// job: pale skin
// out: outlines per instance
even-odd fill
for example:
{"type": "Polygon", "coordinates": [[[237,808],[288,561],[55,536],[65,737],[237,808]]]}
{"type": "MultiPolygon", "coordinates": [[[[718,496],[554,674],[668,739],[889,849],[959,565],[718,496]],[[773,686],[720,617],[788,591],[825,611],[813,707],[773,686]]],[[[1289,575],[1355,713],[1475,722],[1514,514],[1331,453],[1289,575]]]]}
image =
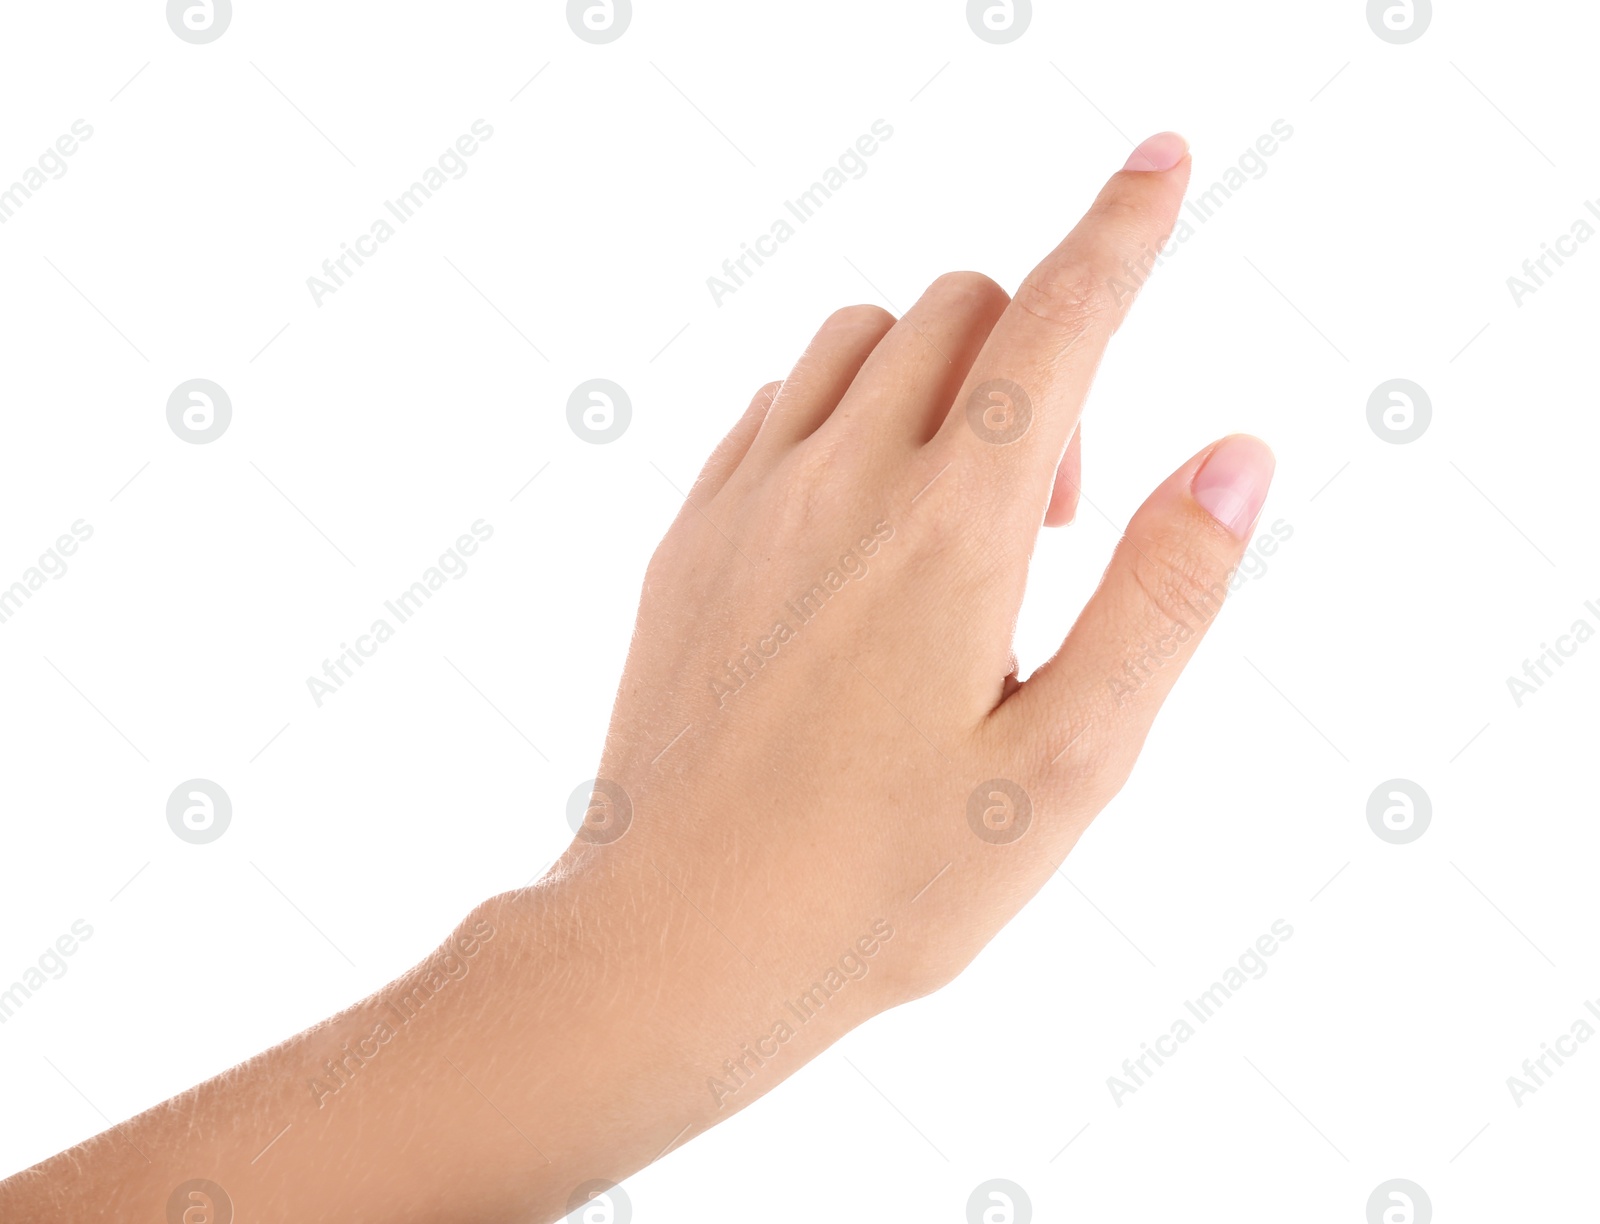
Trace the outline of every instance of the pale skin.
{"type": "Polygon", "coordinates": [[[902,319],[865,305],[831,315],[786,380],[762,388],[707,463],[646,572],[637,627],[598,774],[619,789],[598,798],[583,832],[539,885],[485,901],[433,957],[372,998],[215,1079],[0,1184],[0,1219],[165,1221],[175,1187],[200,1177],[224,1187],[240,1220],[420,1222],[556,1220],[587,1182],[616,1182],[746,1107],[864,1020],[948,984],[1042,886],[1128,775],[1154,717],[1217,610],[1265,498],[1274,462],[1264,443],[1234,435],[1186,460],[1135,513],[1100,585],[1052,659],[1021,681],[1010,644],[1039,527],[1071,522],[1077,503],[1080,416],[1097,363],[1135,296],[1125,262],[1144,267],[1172,228],[1190,173],[1186,145],[1169,133],[1149,139],[1013,296],[975,272],[940,276],[902,319]]]}

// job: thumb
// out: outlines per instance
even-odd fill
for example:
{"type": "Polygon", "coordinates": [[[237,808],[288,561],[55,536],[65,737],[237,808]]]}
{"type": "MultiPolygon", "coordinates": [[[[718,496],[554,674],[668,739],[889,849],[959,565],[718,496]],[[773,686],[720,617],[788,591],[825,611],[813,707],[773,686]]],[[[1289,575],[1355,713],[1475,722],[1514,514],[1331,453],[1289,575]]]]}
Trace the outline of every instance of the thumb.
{"type": "Polygon", "coordinates": [[[1275,465],[1271,450],[1257,438],[1237,434],[1208,447],[1166,480],[1136,512],[1100,585],[1055,656],[994,712],[998,721],[1015,720],[1005,733],[1060,753],[1056,768],[1065,777],[1072,760],[1093,762],[1095,774],[1104,774],[1107,800],[1125,781],[1159,708],[1220,610],[1267,493],[1275,465]]]}

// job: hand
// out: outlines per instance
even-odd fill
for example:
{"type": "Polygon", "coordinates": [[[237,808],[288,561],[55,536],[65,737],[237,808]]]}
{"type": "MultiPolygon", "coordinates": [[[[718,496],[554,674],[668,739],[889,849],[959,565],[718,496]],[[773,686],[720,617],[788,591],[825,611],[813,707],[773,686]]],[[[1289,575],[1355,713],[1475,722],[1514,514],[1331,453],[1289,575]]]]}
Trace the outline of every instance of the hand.
{"type": "Polygon", "coordinates": [[[595,920],[589,955],[639,975],[685,1028],[664,1093],[683,1105],[661,1124],[663,1142],[684,1122],[707,1127],[762,1094],[859,1021],[949,982],[1044,883],[1127,777],[1157,711],[1220,606],[1272,477],[1272,454],[1251,437],[1229,437],[1188,460],[1154,492],[1131,522],[1100,587],[1050,662],[1019,684],[1010,642],[1040,521],[1067,522],[1075,510],[1080,410],[1104,348],[1131,306],[1129,265],[1147,264],[1172,228],[1190,170],[1185,144],[1170,134],[1150,139],[1110,182],[1079,226],[1024,282],[1014,299],[974,272],[941,276],[900,321],[871,305],[842,309],[826,321],[788,379],[762,389],[707,464],[652,562],[600,772],[594,819],[558,867],[595,920]]]}
{"type": "Polygon", "coordinates": [[[595,1184],[616,1181],[752,1102],[864,1018],[946,984],[1040,887],[1127,776],[1158,708],[1219,608],[1267,490],[1272,456],[1257,440],[1229,437],[1181,465],[1135,514],[1099,588],[1049,663],[1019,682],[1010,641],[1039,524],[1070,521],[1076,502],[1079,413],[1101,353],[1131,304],[1129,267],[1146,267],[1174,223],[1190,169],[1183,141],[1168,134],[1142,144],[1078,226],[1009,299],[993,282],[972,272],[942,276],[899,322],[872,306],[832,315],[786,381],[763,388],[709,461],[652,561],[588,821],[562,860],[538,886],[488,900],[438,953],[378,994],[227,1074],[0,1185],[3,1218],[157,1218],[200,1177],[251,1219],[410,1221],[556,1219],[595,1184]]]}

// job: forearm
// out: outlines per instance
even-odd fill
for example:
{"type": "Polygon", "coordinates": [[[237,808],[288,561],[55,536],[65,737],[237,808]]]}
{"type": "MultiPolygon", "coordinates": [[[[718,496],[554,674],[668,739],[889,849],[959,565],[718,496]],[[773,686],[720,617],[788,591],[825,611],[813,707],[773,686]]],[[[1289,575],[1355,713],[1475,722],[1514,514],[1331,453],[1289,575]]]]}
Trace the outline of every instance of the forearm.
{"type": "Polygon", "coordinates": [[[165,1220],[174,1190],[199,1178],[222,1187],[240,1219],[412,1222],[554,1219],[564,1214],[577,1187],[597,1181],[615,1182],[755,1099],[842,1032],[843,1009],[793,1043],[765,1076],[739,1047],[768,1040],[779,991],[759,984],[738,951],[715,934],[659,879],[596,885],[573,880],[496,898],[475,911],[432,956],[360,1004],[212,1080],[0,1185],[0,1219],[165,1220]],[[645,924],[640,916],[675,912],[689,921],[645,924]],[[742,1058],[745,1068],[731,1076],[723,1062],[742,1058]]]}
{"type": "Polygon", "coordinates": [[[486,1035],[498,1032],[511,978],[502,967],[521,938],[490,906],[472,916],[427,960],[366,1000],[244,1064],[6,1182],[0,1189],[0,1217],[11,1219],[168,1219],[169,1197],[178,1186],[200,1178],[222,1187],[241,1219],[443,1219],[439,1206],[484,1184],[471,1176],[501,1155],[469,1125],[472,1091],[450,1062],[471,1073],[486,1035]]]}

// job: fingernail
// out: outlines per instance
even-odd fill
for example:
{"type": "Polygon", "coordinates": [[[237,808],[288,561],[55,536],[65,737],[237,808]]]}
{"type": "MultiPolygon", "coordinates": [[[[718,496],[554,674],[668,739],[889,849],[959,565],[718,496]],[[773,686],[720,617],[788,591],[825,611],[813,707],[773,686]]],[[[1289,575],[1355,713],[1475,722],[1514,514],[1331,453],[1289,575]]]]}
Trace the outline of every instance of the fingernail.
{"type": "Polygon", "coordinates": [[[1179,163],[1189,152],[1188,142],[1182,136],[1174,132],[1162,132],[1148,138],[1135,149],[1124,166],[1124,171],[1161,172],[1169,170],[1179,163]]]}
{"type": "Polygon", "coordinates": [[[1195,501],[1239,540],[1247,538],[1262,508],[1275,468],[1275,457],[1265,443],[1249,435],[1236,435],[1223,440],[1212,450],[1192,479],[1191,490],[1195,501]]]}

